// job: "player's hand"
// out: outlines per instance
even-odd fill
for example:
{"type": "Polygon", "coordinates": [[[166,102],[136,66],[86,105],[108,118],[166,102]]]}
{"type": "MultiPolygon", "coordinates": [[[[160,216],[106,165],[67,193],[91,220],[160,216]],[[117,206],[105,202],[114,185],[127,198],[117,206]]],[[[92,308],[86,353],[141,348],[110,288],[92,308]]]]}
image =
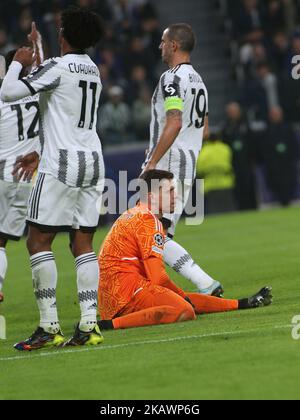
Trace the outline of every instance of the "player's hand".
{"type": "Polygon", "coordinates": [[[19,49],[18,49],[15,55],[13,60],[18,62],[22,64],[23,67],[31,67],[34,62],[36,58],[36,56],[34,53],[33,49],[28,47],[23,47],[19,49]]]}
{"type": "Polygon", "coordinates": [[[145,166],[142,171],[141,176],[140,174],[140,178],[145,172],[156,169],[156,164],[155,164],[150,161],[145,165],[145,166]]]}
{"type": "Polygon", "coordinates": [[[19,182],[21,180],[26,181],[31,181],[32,178],[39,165],[40,158],[39,157],[38,153],[34,152],[31,153],[26,155],[22,157],[18,158],[14,166],[14,171],[13,169],[12,175],[17,175],[17,178],[19,182]]]}
{"type": "Polygon", "coordinates": [[[35,22],[32,22],[31,31],[31,32],[28,36],[29,43],[30,42],[34,44],[38,44],[36,43],[41,40],[41,35],[39,31],[37,30],[35,22]]]}

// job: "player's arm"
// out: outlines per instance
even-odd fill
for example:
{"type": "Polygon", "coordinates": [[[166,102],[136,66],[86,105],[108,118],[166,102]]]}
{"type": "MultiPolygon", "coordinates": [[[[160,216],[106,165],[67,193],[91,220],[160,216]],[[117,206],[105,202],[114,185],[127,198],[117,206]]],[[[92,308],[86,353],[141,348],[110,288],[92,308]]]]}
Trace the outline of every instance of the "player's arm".
{"type": "Polygon", "coordinates": [[[209,119],[208,114],[205,118],[204,123],[204,131],[203,136],[204,140],[208,140],[210,136],[209,121],[209,119]]]}
{"type": "Polygon", "coordinates": [[[146,170],[154,169],[159,162],[172,146],[173,145],[181,130],[182,126],[182,111],[178,109],[171,109],[166,112],[166,124],[164,128],[163,132],[147,166],[146,170]]]}
{"type": "Polygon", "coordinates": [[[25,78],[19,80],[19,77],[22,67],[28,67],[32,66],[36,58],[32,49],[24,47],[18,50],[4,80],[0,93],[1,99],[6,102],[12,102],[21,99],[25,97],[34,95],[40,92],[54,91],[60,84],[62,75],[61,70],[58,64],[58,60],[52,59],[46,60],[43,64],[33,71],[25,78]]]}
{"type": "Polygon", "coordinates": [[[154,169],[159,162],[172,146],[179,134],[182,128],[182,119],[184,107],[184,98],[181,96],[184,89],[180,84],[180,82],[167,83],[163,88],[164,103],[166,115],[166,123],[160,138],[145,169],[146,170],[154,169]]]}
{"type": "Polygon", "coordinates": [[[42,37],[39,31],[37,30],[35,22],[32,22],[31,32],[28,36],[28,40],[32,43],[34,52],[36,59],[32,67],[33,69],[39,66],[43,63],[44,59],[44,55],[42,41],[42,37]]]}
{"type": "Polygon", "coordinates": [[[173,283],[166,272],[163,260],[164,242],[164,237],[162,225],[159,224],[158,220],[155,220],[152,215],[144,215],[143,220],[140,226],[137,226],[136,235],[136,239],[139,246],[140,257],[143,262],[147,278],[151,284],[168,288],[183,297],[185,297],[185,293],[173,283]]]}
{"type": "Polygon", "coordinates": [[[147,260],[144,261],[144,265],[148,280],[154,285],[158,285],[167,288],[171,290],[177,294],[185,298],[186,296],[185,292],[181,289],[177,287],[175,283],[171,280],[166,271],[164,265],[162,258],[158,258],[154,256],[150,256],[147,260]]]}
{"type": "Polygon", "coordinates": [[[7,73],[3,81],[0,93],[1,100],[5,102],[12,102],[26,97],[31,95],[32,93],[29,86],[25,84],[22,80],[18,80],[23,67],[31,67],[35,60],[34,51],[30,48],[24,47],[19,49],[16,53],[7,73]]]}

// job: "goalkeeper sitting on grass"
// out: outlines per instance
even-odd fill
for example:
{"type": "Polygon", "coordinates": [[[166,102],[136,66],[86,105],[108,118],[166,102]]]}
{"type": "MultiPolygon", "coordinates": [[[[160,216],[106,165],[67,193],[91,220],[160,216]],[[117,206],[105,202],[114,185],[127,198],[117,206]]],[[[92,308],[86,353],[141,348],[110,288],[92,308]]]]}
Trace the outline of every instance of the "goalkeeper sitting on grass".
{"type": "Polygon", "coordinates": [[[173,173],[157,170],[151,170],[142,174],[140,203],[134,208],[125,213],[117,220],[105,241],[100,252],[99,259],[101,278],[99,282],[99,301],[101,321],[99,322],[101,329],[122,329],[195,320],[198,314],[212,313],[256,308],[270,305],[272,301],[272,291],[271,287],[266,287],[252,297],[240,300],[227,300],[196,293],[188,293],[177,287],[168,276],[163,263],[164,231],[160,219],[164,213],[173,213],[175,209],[175,185],[173,173]]]}

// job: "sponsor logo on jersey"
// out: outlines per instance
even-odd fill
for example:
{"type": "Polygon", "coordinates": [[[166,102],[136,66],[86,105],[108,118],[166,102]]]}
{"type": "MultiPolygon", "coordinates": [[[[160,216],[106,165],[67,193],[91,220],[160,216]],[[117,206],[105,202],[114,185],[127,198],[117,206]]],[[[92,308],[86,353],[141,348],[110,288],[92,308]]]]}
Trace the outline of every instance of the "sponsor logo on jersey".
{"type": "Polygon", "coordinates": [[[154,237],[155,242],[157,246],[161,247],[164,246],[164,238],[162,234],[156,234],[154,237]]]}
{"type": "Polygon", "coordinates": [[[169,97],[174,97],[179,96],[179,86],[177,84],[173,83],[171,84],[167,84],[169,85],[164,86],[164,95],[166,98],[169,97]]]}

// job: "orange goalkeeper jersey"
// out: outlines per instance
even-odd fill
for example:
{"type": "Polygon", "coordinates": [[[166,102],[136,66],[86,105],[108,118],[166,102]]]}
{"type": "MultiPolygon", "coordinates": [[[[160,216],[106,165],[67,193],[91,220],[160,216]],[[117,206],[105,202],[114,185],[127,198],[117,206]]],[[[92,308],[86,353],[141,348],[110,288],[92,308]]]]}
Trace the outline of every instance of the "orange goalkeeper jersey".
{"type": "Polygon", "coordinates": [[[148,284],[151,280],[148,275],[146,261],[153,261],[159,259],[162,273],[164,270],[163,258],[164,240],[164,233],[162,224],[150,211],[146,206],[140,204],[122,215],[117,221],[108,235],[102,247],[99,257],[100,274],[99,297],[100,312],[102,319],[111,319],[119,313],[133,297],[138,290],[148,284]]]}

